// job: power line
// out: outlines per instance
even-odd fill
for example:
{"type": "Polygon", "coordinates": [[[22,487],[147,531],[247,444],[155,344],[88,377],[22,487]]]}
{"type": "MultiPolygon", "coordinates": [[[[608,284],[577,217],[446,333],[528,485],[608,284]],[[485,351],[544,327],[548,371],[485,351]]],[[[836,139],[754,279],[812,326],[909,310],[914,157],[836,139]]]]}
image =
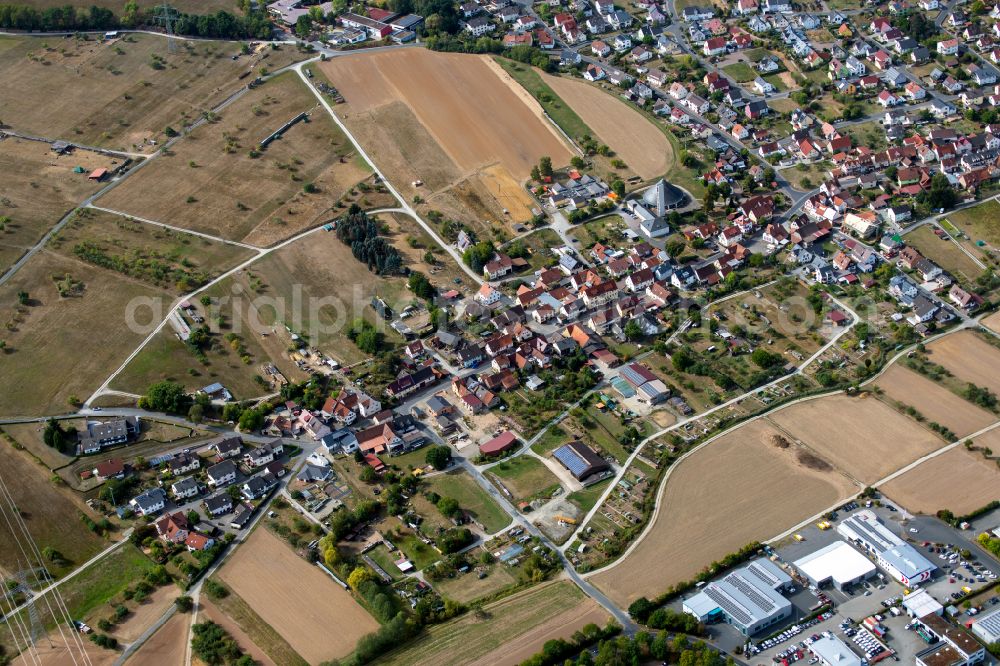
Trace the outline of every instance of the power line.
{"type": "MultiPolygon", "coordinates": [[[[28,544],[28,548],[34,555],[38,567],[44,569],[43,559],[29,532],[5,483],[0,475],[0,510],[11,532],[13,538],[29,566],[32,559],[25,550],[24,542],[28,544]],[[13,524],[8,514],[8,510],[14,517],[13,524]],[[19,530],[24,541],[18,535],[19,530]],[[20,529],[15,529],[14,522],[20,529]]],[[[41,595],[46,607],[56,623],[56,627],[68,649],[70,657],[74,664],[79,664],[77,660],[63,630],[63,621],[67,622],[70,627],[74,626],[57,588],[51,588],[59,612],[53,611],[51,603],[48,598],[48,594],[41,595]]],[[[89,657],[74,628],[73,637],[74,641],[81,650],[85,664],[90,664],[89,657]]],[[[44,588],[37,575],[37,569],[31,568],[31,574],[40,590],[44,588]]],[[[34,605],[34,598],[29,607],[29,619],[31,616],[31,609],[34,605]]]]}
{"type": "Polygon", "coordinates": [[[167,36],[168,52],[173,53],[176,51],[176,41],[174,38],[174,23],[178,17],[175,10],[166,2],[158,6],[156,20],[163,24],[167,36]]]}

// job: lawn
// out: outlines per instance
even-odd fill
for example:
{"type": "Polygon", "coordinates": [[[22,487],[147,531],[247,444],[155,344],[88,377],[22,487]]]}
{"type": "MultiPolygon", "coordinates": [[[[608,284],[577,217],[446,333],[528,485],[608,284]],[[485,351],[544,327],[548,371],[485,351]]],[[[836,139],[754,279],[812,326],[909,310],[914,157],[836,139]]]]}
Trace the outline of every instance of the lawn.
{"type": "Polygon", "coordinates": [[[613,214],[587,221],[573,228],[570,235],[580,241],[578,250],[585,250],[597,243],[613,244],[623,242],[624,238],[621,232],[627,228],[621,216],[613,214]]]}
{"type": "Polygon", "coordinates": [[[530,66],[505,58],[497,57],[495,59],[505,71],[539,102],[545,111],[552,119],[567,135],[576,139],[585,135],[594,136],[593,132],[574,110],[560,98],[542,79],[536,70],[530,66]]]}
{"type": "Polygon", "coordinates": [[[488,533],[495,533],[507,526],[510,522],[510,517],[465,471],[457,471],[431,477],[426,480],[430,488],[439,495],[443,497],[450,497],[458,501],[460,506],[470,512],[477,521],[483,524],[488,533]]]}
{"type": "Polygon", "coordinates": [[[545,624],[546,621],[583,602],[586,598],[579,589],[567,582],[557,582],[542,585],[485,606],[482,613],[467,614],[443,624],[430,626],[415,640],[382,658],[378,663],[388,666],[418,664],[454,663],[457,655],[467,662],[477,659],[504,645],[514,645],[518,637],[545,624]]]}
{"type": "Polygon", "coordinates": [[[738,62],[724,66],[723,69],[729,76],[735,79],[738,83],[742,83],[752,81],[757,77],[757,73],[746,63],[738,62]]]}
{"type": "Polygon", "coordinates": [[[557,424],[548,428],[531,447],[534,452],[540,455],[545,455],[559,446],[566,443],[569,439],[569,435],[563,427],[557,424]]]}
{"type": "Polygon", "coordinates": [[[776,73],[767,75],[761,78],[773,85],[778,92],[784,92],[789,89],[784,80],[781,73],[776,73]]]}
{"type": "Polygon", "coordinates": [[[883,126],[877,120],[849,126],[841,129],[841,133],[851,136],[855,146],[865,146],[873,150],[881,150],[887,146],[887,142],[883,126]]]}
{"type": "Polygon", "coordinates": [[[417,570],[421,570],[434,563],[441,557],[440,553],[430,546],[426,544],[413,534],[408,533],[395,538],[393,542],[407,557],[413,563],[417,570]]]}
{"type": "Polygon", "coordinates": [[[948,220],[959,227],[970,239],[973,244],[981,240],[995,247],[1000,247],[1000,204],[995,200],[990,200],[973,207],[948,214],[948,220]]]}
{"type": "Polygon", "coordinates": [[[559,485],[558,479],[542,462],[535,458],[527,455],[523,455],[499,463],[490,470],[517,500],[529,500],[538,497],[548,497],[559,485]]]}
{"type": "Polygon", "coordinates": [[[799,190],[810,190],[821,184],[829,169],[829,163],[824,161],[808,164],[802,163],[795,166],[781,170],[781,175],[788,180],[793,187],[799,190]]]}
{"type": "Polygon", "coordinates": [[[593,508],[611,481],[611,479],[607,479],[598,483],[568,494],[566,499],[573,503],[585,514],[593,508]]]}
{"type": "Polygon", "coordinates": [[[929,225],[924,225],[907,234],[904,238],[906,244],[913,246],[923,255],[936,263],[949,273],[965,283],[973,283],[983,271],[957,244],[957,240],[944,240],[933,233],[933,228],[929,225]]]}
{"type": "Polygon", "coordinates": [[[383,544],[365,553],[394,580],[399,579],[403,574],[395,564],[395,560],[398,559],[398,553],[390,553],[387,547],[383,544]]]}
{"type": "Polygon", "coordinates": [[[557,233],[549,228],[542,228],[512,242],[512,245],[523,245],[529,253],[527,260],[529,264],[528,271],[535,271],[553,266],[557,263],[557,257],[551,253],[551,249],[563,245],[562,241],[557,233]]]}
{"type": "Polygon", "coordinates": [[[439,594],[460,603],[467,604],[485,596],[492,594],[518,581],[505,565],[498,563],[488,566],[486,578],[479,578],[477,574],[471,571],[465,574],[456,573],[454,578],[448,578],[435,582],[433,586],[439,594]]]}
{"type": "Polygon", "coordinates": [[[127,587],[139,581],[156,565],[130,542],[122,546],[58,588],[66,607],[73,618],[85,618],[92,611],[107,603],[127,587]]]}

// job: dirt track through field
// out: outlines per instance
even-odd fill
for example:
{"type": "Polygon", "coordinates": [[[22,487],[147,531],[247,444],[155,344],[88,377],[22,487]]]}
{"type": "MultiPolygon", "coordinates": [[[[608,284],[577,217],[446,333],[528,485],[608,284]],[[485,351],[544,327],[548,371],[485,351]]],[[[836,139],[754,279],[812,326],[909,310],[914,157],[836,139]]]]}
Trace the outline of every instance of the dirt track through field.
{"type": "Polygon", "coordinates": [[[987,387],[994,393],[1000,394],[1000,350],[990,344],[971,331],[961,331],[936,340],[927,346],[930,360],[946,368],[962,381],[973,383],[980,387],[987,387]]]}
{"type": "Polygon", "coordinates": [[[661,130],[639,112],[627,106],[624,102],[592,85],[566,77],[543,74],[543,79],[563,101],[567,103],[593,131],[607,145],[633,170],[645,180],[661,177],[671,166],[675,157],[670,143],[661,130]]]}
{"type": "Polygon", "coordinates": [[[864,484],[872,483],[929,453],[946,445],[941,438],[877,399],[864,394],[857,398],[841,395],[825,397],[800,403],[773,413],[768,418],[795,438],[803,442],[821,456],[864,484]]]}
{"type": "Polygon", "coordinates": [[[959,438],[983,428],[995,421],[997,417],[967,401],[943,387],[902,365],[896,363],[883,373],[876,383],[884,392],[885,398],[913,407],[930,422],[936,422],[948,428],[959,438]]]}
{"type": "MultiPolygon", "coordinates": [[[[988,460],[978,452],[967,451],[964,447],[958,446],[920,465],[880,487],[885,494],[910,511],[932,515],[942,509],[949,509],[956,515],[965,515],[995,500],[1000,500],[1000,471],[995,460],[988,460]]],[[[976,438],[976,444],[989,446],[984,438],[976,438]]]]}
{"type": "Polygon", "coordinates": [[[434,52],[423,49],[404,49],[334,59],[318,65],[346,98],[348,113],[365,112],[398,99],[406,103],[455,164],[463,171],[470,171],[500,161],[516,179],[525,178],[541,156],[549,155],[555,164],[565,164],[572,153],[553,127],[544,119],[537,103],[531,104],[510,85],[498,76],[488,57],[434,52]]]}
{"type": "Polygon", "coordinates": [[[190,619],[190,615],[183,613],[176,613],[144,643],[126,663],[127,665],[140,666],[147,664],[155,664],[159,666],[184,666],[185,661],[187,630],[190,619]]]}
{"type": "Polygon", "coordinates": [[[266,529],[258,529],[243,546],[239,548],[220,571],[220,577],[310,664],[346,656],[352,651],[360,637],[378,629],[378,623],[343,589],[317,567],[298,557],[287,544],[266,529]]]}
{"type": "Polygon", "coordinates": [[[768,539],[856,492],[858,488],[838,471],[821,471],[797,460],[803,450],[793,445],[782,450],[772,437],[781,433],[763,418],[727,434],[691,455],[676,468],[663,488],[659,512],[637,547],[614,567],[589,579],[623,608],[640,596],[653,597],[674,584],[691,578],[705,566],[755,540],[768,539]]]}

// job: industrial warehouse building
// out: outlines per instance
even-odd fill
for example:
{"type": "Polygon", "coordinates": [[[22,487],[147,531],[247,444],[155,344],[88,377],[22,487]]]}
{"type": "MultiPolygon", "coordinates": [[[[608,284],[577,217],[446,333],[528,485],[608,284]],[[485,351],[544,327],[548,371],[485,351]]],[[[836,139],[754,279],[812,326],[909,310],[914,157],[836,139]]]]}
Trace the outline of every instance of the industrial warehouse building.
{"type": "Polygon", "coordinates": [[[792,585],[791,577],[771,561],[758,558],[747,565],[728,574],[720,580],[709,583],[702,591],[683,602],[683,610],[704,622],[723,620],[732,625],[745,635],[750,636],[775,625],[791,616],[793,606],[781,593],[792,585]]]}
{"type": "Polygon", "coordinates": [[[809,647],[810,652],[816,656],[824,666],[862,666],[861,659],[841,640],[832,635],[822,637],[812,643],[809,647]]]}
{"type": "Polygon", "coordinates": [[[612,466],[587,445],[579,441],[573,441],[556,449],[553,453],[553,457],[563,465],[577,480],[586,485],[601,480],[612,471],[612,466]]]}
{"type": "Polygon", "coordinates": [[[829,582],[840,591],[876,575],[876,566],[866,557],[846,543],[839,540],[794,562],[794,566],[814,585],[819,587],[829,582]]]}
{"type": "Polygon", "coordinates": [[[905,542],[884,525],[871,510],[862,510],[840,522],[837,527],[838,533],[850,542],[856,544],[876,558],[877,564],[896,580],[907,586],[928,580],[936,567],[914,548],[905,542]]]}
{"type": "Polygon", "coordinates": [[[632,363],[621,368],[619,375],[628,382],[635,390],[641,400],[652,404],[656,404],[670,397],[670,392],[664,383],[645,366],[639,363],[632,363]]]}
{"type": "Polygon", "coordinates": [[[987,644],[997,643],[1000,642],[1000,608],[996,609],[983,615],[971,625],[972,632],[987,644]]]}

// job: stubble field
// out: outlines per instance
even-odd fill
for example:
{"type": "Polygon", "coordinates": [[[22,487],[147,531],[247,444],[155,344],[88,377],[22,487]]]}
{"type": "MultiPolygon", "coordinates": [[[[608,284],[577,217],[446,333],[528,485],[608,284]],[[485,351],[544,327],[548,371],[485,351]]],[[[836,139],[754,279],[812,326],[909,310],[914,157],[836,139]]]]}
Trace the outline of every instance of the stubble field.
{"type": "MultiPolygon", "coordinates": [[[[956,515],[965,515],[995,500],[1000,500],[1000,470],[995,461],[984,458],[980,453],[967,451],[962,445],[956,447],[919,465],[880,487],[881,491],[910,511],[931,515],[942,509],[950,510],[956,515]]],[[[977,437],[977,444],[985,444],[977,437]]]]}
{"type": "Polygon", "coordinates": [[[221,102],[248,82],[237,78],[241,73],[264,66],[274,70],[304,57],[288,45],[277,51],[263,50],[257,55],[231,59],[240,49],[233,43],[181,40],[175,53],[169,53],[165,38],[152,35],[131,35],[112,42],[100,42],[96,36],[85,38],[0,37],[0,88],[21,93],[0,97],[0,119],[16,131],[111,148],[149,152],[156,148],[147,142],[150,138],[162,143],[167,125],[178,130],[221,102]],[[154,68],[154,56],[161,65],[154,68]]]}
{"type": "Polygon", "coordinates": [[[160,666],[184,666],[186,649],[185,645],[190,619],[188,615],[181,613],[176,613],[141,646],[125,663],[133,666],[154,663],[160,666]]]}
{"type": "Polygon", "coordinates": [[[1000,350],[985,341],[972,331],[960,331],[937,340],[926,346],[931,361],[944,367],[962,381],[974,383],[978,386],[987,388],[994,393],[1000,393],[1000,350]]]}
{"type": "Polygon", "coordinates": [[[3,175],[3,188],[0,192],[0,219],[7,218],[0,226],[0,275],[66,214],[88,197],[105,185],[88,180],[88,174],[96,168],[113,168],[119,160],[91,151],[77,150],[67,155],[56,155],[47,143],[10,137],[0,137],[0,171],[3,175]],[[74,167],[80,167],[83,171],[75,174],[74,167]]]}
{"type": "Polygon", "coordinates": [[[610,147],[628,166],[645,180],[662,177],[673,164],[675,159],[671,145],[662,131],[640,113],[612,95],[604,92],[595,86],[563,76],[542,75],[544,80],[562,100],[569,104],[598,137],[610,147]]]}
{"type": "Polygon", "coordinates": [[[290,644],[294,650],[311,664],[349,655],[360,637],[377,629],[378,624],[355,600],[317,567],[296,556],[288,546],[267,530],[259,529],[234,554],[220,571],[220,577],[290,644]],[[336,618],[337,631],[330,629],[331,618],[336,618]]]}
{"type": "Polygon", "coordinates": [[[912,407],[922,414],[930,422],[936,422],[948,428],[960,438],[977,431],[996,421],[997,417],[956,395],[947,389],[898,363],[889,367],[874,384],[884,391],[884,396],[891,401],[897,401],[912,407]]]}
{"type": "Polygon", "coordinates": [[[98,205],[133,215],[265,247],[305,229],[318,226],[335,216],[331,209],[338,199],[369,173],[366,167],[353,158],[353,148],[295,73],[285,73],[252,90],[224,110],[216,121],[204,124],[176,143],[168,153],[98,200],[98,205]],[[296,123],[255,158],[250,155],[266,137],[302,112],[310,112],[308,121],[296,123]],[[308,183],[317,189],[306,193],[308,183]]]}
{"type": "Polygon", "coordinates": [[[856,398],[840,395],[825,397],[796,404],[771,414],[768,418],[795,438],[802,441],[822,457],[834,463],[848,475],[866,485],[873,483],[896,470],[945,445],[939,437],[874,397],[863,396],[856,398]]]}
{"type": "Polygon", "coordinates": [[[640,596],[652,597],[674,584],[691,578],[707,565],[755,540],[766,540],[853,494],[858,489],[845,476],[805,448],[793,445],[783,449],[773,439],[781,433],[764,419],[759,419],[727,434],[694,453],[676,466],[661,490],[659,511],[636,547],[610,568],[595,574],[590,580],[620,605],[627,606],[640,596]],[[796,498],[794,502],[775,502],[775,488],[780,488],[783,496],[796,498]]]}
{"type": "Polygon", "coordinates": [[[540,105],[487,57],[433,52],[422,49],[405,49],[339,58],[320,64],[319,69],[344,96],[346,102],[335,110],[377,164],[408,200],[418,194],[432,205],[473,225],[481,218],[522,222],[529,220],[535,203],[520,187],[541,156],[550,156],[556,166],[567,164],[572,153],[561,135],[544,117],[540,105]]]}

